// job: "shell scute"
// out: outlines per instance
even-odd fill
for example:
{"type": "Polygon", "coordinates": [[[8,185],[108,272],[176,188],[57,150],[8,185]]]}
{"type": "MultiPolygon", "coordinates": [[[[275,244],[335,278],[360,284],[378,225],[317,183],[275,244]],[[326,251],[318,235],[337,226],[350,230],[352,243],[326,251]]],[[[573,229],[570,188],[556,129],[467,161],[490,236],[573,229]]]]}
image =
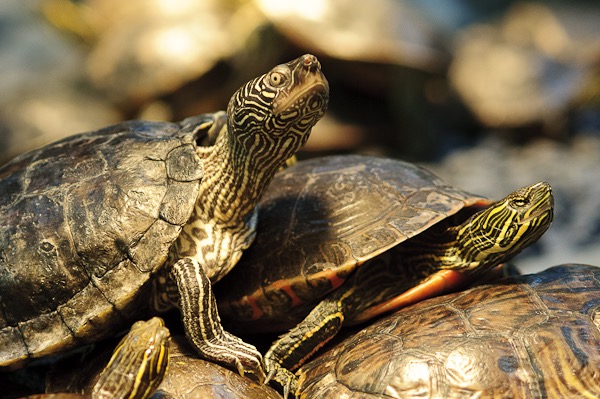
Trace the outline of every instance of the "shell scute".
{"type": "Polygon", "coordinates": [[[199,181],[185,182],[175,181],[171,181],[168,186],[162,198],[159,214],[161,219],[173,225],[182,225],[186,223],[190,216],[189,209],[193,204],[199,190],[199,181]]]}
{"type": "Polygon", "coordinates": [[[88,284],[81,290],[77,292],[66,302],[58,306],[57,312],[65,327],[69,330],[69,334],[71,334],[77,338],[82,338],[87,337],[97,332],[88,315],[106,315],[107,310],[111,306],[101,289],[92,284],[88,284]]]}
{"type": "Polygon", "coordinates": [[[19,328],[23,343],[27,349],[28,354],[36,352],[43,356],[54,352],[59,348],[65,345],[73,344],[75,340],[70,329],[65,324],[57,311],[53,311],[43,314],[35,318],[19,323],[19,328]]]}
{"type": "Polygon", "coordinates": [[[472,298],[468,298],[465,304],[460,297],[452,303],[459,309],[469,309],[467,317],[470,326],[476,331],[482,332],[497,329],[505,329],[512,328],[522,330],[533,328],[547,321],[548,317],[547,310],[544,304],[540,302],[538,296],[524,287],[506,286],[497,288],[492,299],[484,297],[485,293],[481,293],[482,296],[478,298],[477,294],[472,298]],[[486,306],[477,305],[485,300],[486,306]]]}
{"type": "Polygon", "coordinates": [[[169,152],[166,161],[166,166],[167,176],[173,180],[185,182],[196,181],[200,180],[203,175],[203,170],[201,166],[201,162],[199,157],[195,151],[193,146],[189,145],[185,145],[176,148],[169,152]]]}
{"type": "MultiPolygon", "coordinates": [[[[82,289],[90,280],[81,266],[70,264],[69,261],[77,257],[76,252],[69,239],[69,230],[65,220],[61,198],[42,196],[35,196],[29,201],[22,202],[20,212],[12,213],[15,223],[0,225],[0,239],[3,243],[0,270],[1,295],[5,298],[18,298],[18,306],[4,306],[4,315],[8,325],[14,325],[18,322],[32,318],[41,313],[52,311],[71,297],[73,292],[82,289]],[[50,225],[54,225],[54,230],[46,227],[50,225]],[[50,250],[48,243],[54,247],[50,250]]],[[[10,223],[13,218],[6,218],[10,223]]]]}
{"type": "Polygon", "coordinates": [[[9,326],[3,325],[0,331],[0,342],[4,356],[5,357],[16,362],[26,359],[28,355],[27,347],[24,345],[21,331],[15,326],[9,326]]]}
{"type": "Polygon", "coordinates": [[[172,237],[177,236],[181,230],[180,225],[174,224],[161,220],[156,220],[144,234],[136,245],[128,251],[133,263],[139,271],[146,273],[151,272],[156,272],[161,265],[166,261],[168,255],[168,251],[173,241],[172,237]]]}

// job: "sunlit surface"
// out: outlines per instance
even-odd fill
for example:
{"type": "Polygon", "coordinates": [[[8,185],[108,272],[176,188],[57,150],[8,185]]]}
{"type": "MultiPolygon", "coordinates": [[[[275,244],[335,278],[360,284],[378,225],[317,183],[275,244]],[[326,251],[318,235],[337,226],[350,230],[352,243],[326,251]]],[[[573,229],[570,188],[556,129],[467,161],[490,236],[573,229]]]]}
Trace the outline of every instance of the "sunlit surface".
{"type": "Polygon", "coordinates": [[[198,8],[198,0],[153,0],[148,2],[148,8],[152,9],[156,12],[167,16],[171,16],[184,15],[190,12],[192,12],[198,8]]]}
{"type": "Polygon", "coordinates": [[[257,0],[259,7],[276,25],[279,29],[291,38],[307,44],[311,47],[343,59],[355,59],[407,65],[417,65],[428,68],[433,66],[437,67],[441,54],[433,45],[435,34],[424,17],[415,12],[412,8],[399,2],[384,0],[372,0],[368,2],[356,0],[297,1],[257,0]]]}
{"type": "Polygon", "coordinates": [[[329,2],[321,0],[305,0],[301,1],[291,0],[258,0],[258,2],[264,10],[268,10],[269,13],[278,14],[283,18],[287,17],[304,18],[313,21],[318,21],[325,17],[329,10],[328,6],[329,2]]]}
{"type": "Polygon", "coordinates": [[[155,56],[159,56],[162,58],[178,57],[180,62],[182,61],[180,57],[184,59],[189,58],[194,52],[195,45],[193,39],[185,29],[178,27],[173,27],[155,33],[151,36],[149,41],[151,45],[146,51],[150,57],[155,56]]]}

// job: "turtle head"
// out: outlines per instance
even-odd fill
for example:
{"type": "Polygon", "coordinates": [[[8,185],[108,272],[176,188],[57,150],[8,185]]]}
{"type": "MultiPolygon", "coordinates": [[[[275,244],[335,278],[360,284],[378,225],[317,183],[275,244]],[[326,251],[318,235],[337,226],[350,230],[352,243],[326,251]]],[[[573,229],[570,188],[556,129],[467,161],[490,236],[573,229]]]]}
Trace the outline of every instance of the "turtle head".
{"type": "Polygon", "coordinates": [[[232,96],[227,109],[228,119],[228,130],[232,143],[238,151],[243,151],[247,154],[255,154],[255,160],[266,158],[262,155],[267,153],[277,168],[302,147],[308,138],[312,128],[324,114],[328,105],[329,89],[328,83],[321,70],[320,63],[314,55],[306,54],[292,61],[277,66],[267,73],[247,83],[232,96]]]}
{"type": "Polygon", "coordinates": [[[539,239],[549,227],[553,218],[553,197],[550,185],[544,181],[515,191],[486,209],[473,215],[460,227],[457,238],[460,249],[463,253],[461,257],[474,269],[485,270],[508,260],[519,252],[539,239]]]}
{"type": "Polygon", "coordinates": [[[169,354],[170,334],[162,319],[157,316],[147,321],[139,321],[134,323],[129,333],[125,335],[115,349],[109,362],[103,371],[93,389],[92,397],[119,397],[138,398],[147,397],[153,393],[161,383],[167,371],[169,360],[169,354]],[[127,375],[130,378],[122,378],[127,375]]]}

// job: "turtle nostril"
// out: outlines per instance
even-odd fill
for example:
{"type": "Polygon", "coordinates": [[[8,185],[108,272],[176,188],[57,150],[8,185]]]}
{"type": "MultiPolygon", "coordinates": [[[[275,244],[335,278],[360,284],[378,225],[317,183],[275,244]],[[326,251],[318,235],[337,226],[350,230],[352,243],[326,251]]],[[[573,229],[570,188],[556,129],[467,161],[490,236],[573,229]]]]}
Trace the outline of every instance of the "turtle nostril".
{"type": "Polygon", "coordinates": [[[312,69],[319,68],[320,66],[316,56],[315,56],[311,54],[305,54],[303,58],[303,62],[304,66],[308,69],[312,69]]]}

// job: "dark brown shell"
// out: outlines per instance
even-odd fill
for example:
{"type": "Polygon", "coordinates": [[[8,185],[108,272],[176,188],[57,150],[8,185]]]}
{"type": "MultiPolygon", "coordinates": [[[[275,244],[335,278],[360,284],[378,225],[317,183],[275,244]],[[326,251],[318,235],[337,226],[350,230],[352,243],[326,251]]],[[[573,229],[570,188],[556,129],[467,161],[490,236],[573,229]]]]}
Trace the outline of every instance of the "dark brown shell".
{"type": "Polygon", "coordinates": [[[179,336],[174,338],[171,344],[170,365],[165,379],[151,399],[219,399],[223,398],[232,399],[281,399],[280,395],[273,389],[267,385],[261,384],[250,379],[242,377],[238,374],[221,366],[198,358],[183,336],[179,336]]]}
{"type": "MultiPolygon", "coordinates": [[[[260,302],[267,296],[280,296],[281,289],[293,290],[298,302],[291,307],[322,297],[341,284],[348,274],[364,262],[416,235],[443,219],[483,199],[448,184],[430,172],[413,164],[397,160],[367,156],[352,155],[324,157],[303,161],[277,174],[260,202],[258,233],[255,242],[244,254],[238,265],[216,288],[224,287],[223,292],[219,291],[220,309],[224,315],[237,321],[256,318],[255,314],[247,314],[245,304],[253,301],[260,302]]],[[[285,321],[290,306],[274,309],[259,317],[285,321]]]]}
{"type": "Polygon", "coordinates": [[[441,398],[535,398],[600,397],[600,268],[586,265],[561,265],[536,274],[504,279],[494,284],[479,286],[466,291],[427,300],[404,309],[364,329],[301,368],[299,372],[302,398],[332,398],[357,399],[430,397],[441,398]]]}
{"type": "MultiPolygon", "coordinates": [[[[169,248],[190,216],[198,193],[202,170],[195,148],[194,127],[206,122],[207,118],[195,117],[181,124],[163,123],[127,122],[93,132],[76,135],[21,156],[0,168],[0,312],[0,366],[15,365],[26,358],[53,354],[76,344],[99,340],[136,310],[136,301],[151,276],[166,260],[169,248]]],[[[147,294],[142,300],[148,302],[147,294]]]]}

